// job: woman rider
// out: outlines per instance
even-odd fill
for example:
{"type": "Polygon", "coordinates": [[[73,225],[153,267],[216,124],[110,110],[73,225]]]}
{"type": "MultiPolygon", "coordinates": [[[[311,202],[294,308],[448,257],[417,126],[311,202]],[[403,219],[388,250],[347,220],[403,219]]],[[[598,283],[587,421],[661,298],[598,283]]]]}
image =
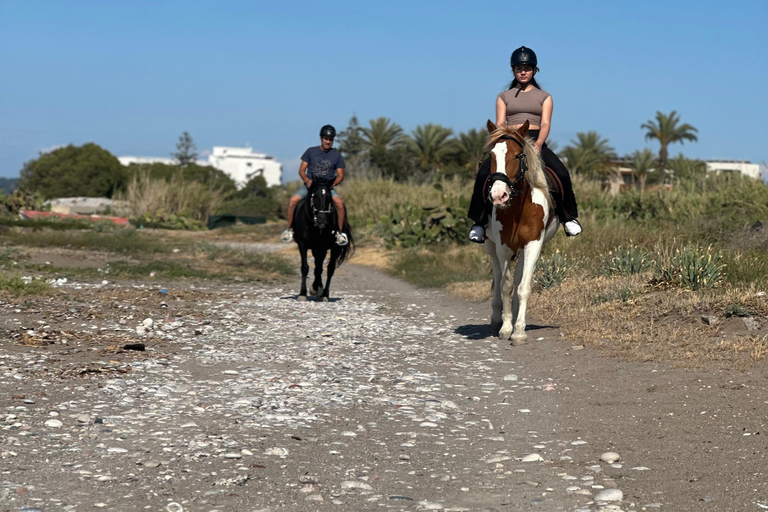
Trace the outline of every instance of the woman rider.
{"type": "MultiPolygon", "coordinates": [[[[561,210],[558,214],[567,236],[576,236],[583,230],[577,219],[578,212],[569,172],[559,159],[548,147],[545,142],[549,134],[553,104],[551,96],[540,88],[534,77],[538,71],[537,58],[533,50],[523,46],[512,52],[511,62],[514,78],[508,90],[499,94],[496,103],[496,126],[505,124],[517,129],[527,120],[531,124],[527,135],[534,140],[536,150],[541,156],[545,166],[551,168],[559,177],[564,189],[564,198],[561,210]]],[[[474,222],[469,237],[471,241],[483,243],[489,213],[485,203],[484,190],[485,183],[490,173],[490,159],[486,159],[478,172],[468,215],[474,222]]]]}

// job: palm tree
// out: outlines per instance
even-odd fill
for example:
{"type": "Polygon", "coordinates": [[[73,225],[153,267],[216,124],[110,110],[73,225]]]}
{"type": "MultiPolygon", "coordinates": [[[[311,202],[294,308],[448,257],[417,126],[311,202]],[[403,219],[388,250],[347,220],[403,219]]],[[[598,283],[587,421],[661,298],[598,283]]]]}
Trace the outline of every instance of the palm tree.
{"type": "Polygon", "coordinates": [[[650,149],[646,148],[641,151],[637,150],[632,154],[629,164],[638,183],[640,188],[642,198],[645,186],[649,173],[653,171],[655,164],[654,154],[650,149]]]}
{"type": "Polygon", "coordinates": [[[655,121],[651,120],[641,125],[641,128],[646,130],[645,139],[648,140],[657,139],[660,143],[660,147],[658,163],[659,169],[666,169],[668,158],[668,145],[677,142],[684,143],[685,140],[693,141],[697,141],[697,129],[688,124],[677,125],[680,121],[679,115],[673,110],[668,116],[659,111],[656,112],[655,121]]]}
{"type": "Polygon", "coordinates": [[[391,123],[390,119],[385,117],[380,117],[370,121],[370,128],[360,127],[363,139],[363,143],[367,150],[378,150],[385,151],[403,142],[403,131],[401,127],[395,123],[391,123]]]}
{"type": "Polygon", "coordinates": [[[677,156],[668,160],[668,167],[673,171],[675,180],[695,180],[697,181],[704,178],[706,174],[706,167],[705,163],[699,160],[692,160],[687,158],[681,153],[677,156]]]}
{"type": "Polygon", "coordinates": [[[412,133],[412,137],[408,139],[408,143],[411,149],[414,153],[422,166],[426,168],[438,169],[442,168],[445,159],[451,149],[452,141],[451,137],[453,133],[452,129],[429,123],[427,124],[418,126],[412,133]]]}
{"type": "Polygon", "coordinates": [[[487,132],[483,130],[470,129],[467,133],[460,133],[457,139],[455,139],[455,148],[459,162],[466,168],[476,174],[479,168],[480,161],[483,156],[487,137],[487,132]]]}
{"type": "Polygon", "coordinates": [[[594,177],[603,177],[609,170],[609,161],[616,158],[615,150],[609,145],[608,140],[603,138],[596,131],[591,131],[586,133],[578,132],[576,141],[571,141],[570,145],[565,147],[561,154],[567,161],[567,165],[573,174],[583,174],[594,177]]]}

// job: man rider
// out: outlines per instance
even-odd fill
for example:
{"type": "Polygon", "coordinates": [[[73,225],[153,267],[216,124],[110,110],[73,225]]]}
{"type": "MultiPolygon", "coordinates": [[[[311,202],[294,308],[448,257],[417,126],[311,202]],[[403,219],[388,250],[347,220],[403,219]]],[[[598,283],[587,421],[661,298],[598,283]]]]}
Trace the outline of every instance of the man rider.
{"type": "Polygon", "coordinates": [[[287,243],[293,240],[292,224],[295,207],[302,198],[306,197],[313,181],[317,179],[325,181],[332,181],[331,194],[336,209],[338,221],[338,230],[336,234],[336,244],[343,247],[348,244],[347,235],[342,231],[345,218],[344,203],[335,188],[343,181],[345,165],[342,155],[332,147],[336,132],[335,128],[330,125],[324,125],[320,131],[321,144],[307,149],[302,156],[299,171],[299,175],[304,183],[290,199],[287,215],[288,227],[281,235],[281,240],[287,243]]]}

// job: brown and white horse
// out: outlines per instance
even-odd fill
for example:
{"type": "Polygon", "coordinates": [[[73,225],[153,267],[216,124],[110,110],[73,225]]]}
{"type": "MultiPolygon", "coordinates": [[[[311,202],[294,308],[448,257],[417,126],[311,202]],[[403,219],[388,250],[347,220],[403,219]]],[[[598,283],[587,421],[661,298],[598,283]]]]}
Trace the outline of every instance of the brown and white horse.
{"type": "Polygon", "coordinates": [[[526,137],[529,127],[528,121],[517,130],[504,126],[497,127],[489,120],[487,125],[489,132],[487,147],[491,150],[491,173],[489,191],[489,199],[494,205],[486,233],[485,250],[490,257],[494,281],[491,323],[492,329],[499,331],[499,339],[506,340],[512,338],[512,344],[523,344],[526,340],[526,309],[531,290],[534,271],[544,243],[554,237],[559,227],[559,221],[555,213],[544,172],[544,167],[531,139],[526,137]],[[513,280],[511,273],[511,264],[517,256],[513,280]]]}

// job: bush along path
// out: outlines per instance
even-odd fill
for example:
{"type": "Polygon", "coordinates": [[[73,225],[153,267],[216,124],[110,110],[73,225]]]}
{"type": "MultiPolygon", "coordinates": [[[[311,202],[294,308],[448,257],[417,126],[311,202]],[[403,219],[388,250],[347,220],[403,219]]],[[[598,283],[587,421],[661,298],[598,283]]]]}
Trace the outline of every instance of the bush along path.
{"type": "Polygon", "coordinates": [[[3,471],[0,510],[222,511],[423,510],[469,511],[566,510],[751,510],[767,504],[765,438],[765,373],[735,375],[671,370],[656,365],[623,363],[567,342],[554,327],[532,326],[529,345],[513,348],[493,337],[487,326],[488,304],[469,304],[436,291],[422,291],[366,268],[349,265],[338,270],[331,303],[296,302],[297,285],[179,287],[165,282],[163,293],[153,286],[65,284],[61,289],[76,307],[57,295],[31,303],[5,298],[0,304],[3,337],[0,346],[0,387],[3,471]]]}

